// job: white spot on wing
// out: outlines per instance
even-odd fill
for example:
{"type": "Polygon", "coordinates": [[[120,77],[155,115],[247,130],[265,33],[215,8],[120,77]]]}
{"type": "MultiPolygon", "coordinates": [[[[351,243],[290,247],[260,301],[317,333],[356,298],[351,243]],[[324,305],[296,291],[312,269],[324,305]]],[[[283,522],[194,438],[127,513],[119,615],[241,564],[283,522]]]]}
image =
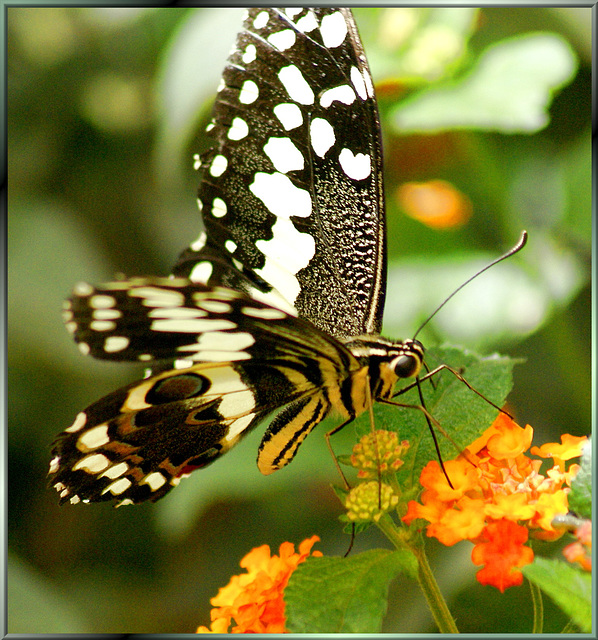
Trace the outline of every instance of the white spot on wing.
{"type": "Polygon", "coordinates": [[[246,388],[235,393],[224,394],[221,402],[218,408],[219,413],[226,418],[246,417],[246,414],[252,410],[255,406],[255,399],[253,393],[248,389],[246,388]]]}
{"type": "Polygon", "coordinates": [[[250,80],[246,80],[243,84],[240,91],[239,96],[239,102],[243,104],[252,104],[259,96],[259,90],[257,85],[254,81],[250,80]]]}
{"type": "Polygon", "coordinates": [[[92,474],[96,474],[105,470],[110,464],[110,460],[102,454],[97,453],[88,455],[79,460],[72,468],[75,471],[80,469],[92,474]]]}
{"type": "Polygon", "coordinates": [[[253,25],[255,29],[261,29],[267,25],[269,19],[269,15],[267,11],[262,11],[255,17],[253,25]]]}
{"type": "Polygon", "coordinates": [[[311,214],[311,198],[308,192],[295,186],[288,177],[280,173],[269,174],[262,172],[256,172],[253,183],[249,187],[254,195],[261,200],[271,213],[278,217],[282,216],[286,217],[293,216],[306,217],[311,214]]]}
{"type": "Polygon", "coordinates": [[[206,231],[202,230],[199,235],[197,239],[191,244],[191,249],[195,251],[200,251],[205,245],[207,241],[207,236],[206,231]]]}
{"type": "Polygon", "coordinates": [[[91,297],[89,303],[90,307],[94,309],[102,309],[114,307],[116,304],[116,300],[113,296],[99,294],[91,297]]]}
{"type": "Polygon", "coordinates": [[[251,298],[255,300],[280,309],[292,316],[298,316],[297,311],[293,305],[275,288],[268,292],[263,292],[253,286],[250,290],[251,298]]]}
{"type": "Polygon", "coordinates": [[[228,131],[227,136],[230,140],[238,141],[246,137],[248,133],[248,127],[247,123],[243,119],[239,117],[235,117],[232,121],[231,126],[228,131]]]}
{"type": "Polygon", "coordinates": [[[93,311],[92,315],[95,320],[110,320],[117,319],[122,317],[122,312],[117,309],[98,309],[93,311]]]}
{"type": "Polygon", "coordinates": [[[254,418],[256,414],[251,413],[247,415],[237,419],[231,424],[227,433],[224,440],[230,441],[234,439],[235,437],[246,429],[254,418]]]}
{"type": "Polygon", "coordinates": [[[162,288],[148,286],[146,287],[137,287],[132,289],[128,294],[132,297],[136,297],[143,298],[142,305],[149,307],[174,307],[183,305],[185,300],[184,295],[180,292],[162,288]]]}
{"type": "Polygon", "coordinates": [[[215,300],[209,300],[201,300],[196,303],[198,307],[206,311],[214,313],[231,313],[232,309],[231,305],[227,303],[215,300]]]}
{"type": "Polygon", "coordinates": [[[213,160],[210,167],[209,172],[213,177],[219,177],[223,174],[227,167],[228,163],[227,159],[222,155],[216,155],[213,160]]]}
{"type": "Polygon", "coordinates": [[[259,240],[255,244],[265,256],[284,266],[289,271],[294,274],[307,265],[315,252],[315,241],[311,235],[299,232],[288,218],[279,217],[272,228],[273,238],[267,241],[259,240]]]}
{"type": "Polygon", "coordinates": [[[311,235],[299,232],[288,218],[279,217],[272,228],[273,238],[267,241],[259,240],[255,244],[266,257],[266,262],[263,268],[255,270],[258,274],[277,289],[284,292],[285,298],[291,302],[295,300],[300,291],[300,286],[295,276],[298,271],[306,266],[315,254],[315,242],[311,235]]]}
{"type": "Polygon", "coordinates": [[[213,264],[207,261],[203,261],[196,264],[193,268],[191,272],[189,277],[192,282],[201,283],[206,284],[212,274],[213,268],[213,264]]]}
{"type": "Polygon", "coordinates": [[[144,477],[140,482],[140,484],[148,484],[151,490],[155,491],[166,483],[166,479],[161,473],[157,472],[153,472],[144,477]]]}
{"type": "Polygon", "coordinates": [[[108,353],[115,353],[123,350],[127,348],[130,343],[130,339],[124,336],[110,336],[105,339],[104,346],[104,351],[108,353]]]}
{"type": "Polygon", "coordinates": [[[250,307],[246,306],[241,308],[241,312],[245,315],[251,317],[268,320],[273,320],[286,318],[287,314],[280,310],[272,308],[264,308],[250,307]]]}
{"type": "Polygon", "coordinates": [[[59,456],[55,456],[51,461],[49,467],[49,473],[51,474],[56,472],[59,468],[60,462],[60,458],[59,456]]]}
{"type": "Polygon", "coordinates": [[[242,56],[242,60],[245,64],[249,64],[256,59],[256,48],[254,44],[249,44],[246,48],[242,56]]]}
{"type": "Polygon", "coordinates": [[[352,66],[350,73],[351,80],[354,87],[361,99],[367,99],[367,92],[366,87],[363,76],[357,67],[352,66]]]}
{"type": "Polygon", "coordinates": [[[110,441],[107,433],[108,429],[108,424],[101,424],[82,434],[77,441],[77,448],[85,450],[92,450],[104,445],[110,441]]]}
{"type": "Polygon", "coordinates": [[[78,325],[77,324],[76,322],[69,322],[67,323],[66,323],[65,327],[69,333],[73,334],[76,330],[78,325]]]}
{"type": "Polygon", "coordinates": [[[176,307],[172,308],[155,308],[148,312],[147,317],[155,319],[178,318],[195,318],[206,317],[207,313],[198,309],[189,308],[187,307],[176,307]]]}
{"type": "Polygon", "coordinates": [[[216,197],[213,201],[212,206],[212,215],[217,218],[221,218],[227,214],[227,206],[225,202],[220,198],[216,197]]]}
{"type": "Polygon", "coordinates": [[[295,103],[282,103],[272,108],[275,115],[281,123],[286,131],[289,131],[302,125],[303,121],[303,117],[300,109],[295,103]]]}
{"type": "Polygon", "coordinates": [[[325,108],[327,108],[335,101],[337,101],[349,105],[353,103],[356,97],[354,90],[348,85],[341,85],[327,90],[322,93],[320,97],[320,105],[325,108]]]}
{"type": "Polygon", "coordinates": [[[233,241],[229,239],[225,241],[225,247],[230,253],[234,253],[235,252],[237,248],[237,244],[233,241]]]}
{"type": "Polygon", "coordinates": [[[84,342],[82,342],[78,344],[79,351],[84,355],[88,355],[89,354],[91,350],[88,344],[84,342]]]}
{"type": "Polygon", "coordinates": [[[348,30],[346,22],[342,14],[338,13],[333,13],[323,17],[321,23],[320,30],[324,44],[327,48],[334,48],[341,45],[345,40],[348,30]]]}
{"type": "Polygon", "coordinates": [[[362,180],[367,178],[371,173],[371,160],[369,155],[360,153],[354,155],[348,148],[343,148],[339,155],[339,161],[346,175],[355,180],[362,180]]]}
{"type": "Polygon", "coordinates": [[[121,478],[116,480],[109,485],[102,491],[102,495],[108,492],[112,493],[114,495],[120,495],[130,487],[133,483],[127,478],[121,478]]]}
{"type": "Polygon", "coordinates": [[[74,294],[81,297],[90,295],[93,293],[94,289],[92,286],[85,282],[80,282],[75,285],[73,290],[74,294]]]}
{"type": "Polygon", "coordinates": [[[317,22],[314,15],[312,11],[309,11],[306,15],[299,19],[296,24],[299,30],[305,33],[309,33],[318,27],[317,22]]]}
{"type": "Polygon", "coordinates": [[[70,433],[76,432],[82,429],[86,423],[87,417],[84,412],[78,413],[74,422],[70,427],[65,430],[70,433]]]}
{"type": "Polygon", "coordinates": [[[111,479],[115,479],[121,476],[126,472],[127,472],[129,468],[128,464],[124,462],[120,462],[120,463],[113,465],[107,469],[101,474],[100,478],[105,477],[111,479]]]}
{"type": "Polygon", "coordinates": [[[225,319],[177,319],[165,319],[153,321],[151,327],[152,331],[182,333],[199,333],[229,329],[234,329],[237,324],[225,319]]]}
{"type": "Polygon", "coordinates": [[[290,97],[297,102],[307,105],[314,103],[314,92],[306,81],[298,67],[292,64],[280,69],[278,76],[285,89],[290,97]]]}
{"type": "Polygon", "coordinates": [[[333,128],[328,121],[322,118],[314,118],[310,124],[310,139],[312,147],[317,155],[323,158],[326,153],[334,144],[336,139],[333,128]]]}
{"type": "Polygon", "coordinates": [[[296,35],[294,31],[290,29],[285,29],[275,33],[273,33],[267,38],[268,42],[278,49],[280,51],[284,51],[292,47],[295,43],[296,39],[296,35]]]}
{"type": "Polygon", "coordinates": [[[304,168],[304,160],[303,156],[299,150],[289,138],[285,137],[280,138],[270,137],[264,147],[264,151],[273,163],[275,169],[281,173],[285,173],[295,170],[300,170],[304,168]]]}
{"type": "Polygon", "coordinates": [[[94,320],[90,323],[89,327],[91,330],[100,332],[105,331],[110,331],[116,328],[116,323],[112,321],[108,320],[94,320]]]}

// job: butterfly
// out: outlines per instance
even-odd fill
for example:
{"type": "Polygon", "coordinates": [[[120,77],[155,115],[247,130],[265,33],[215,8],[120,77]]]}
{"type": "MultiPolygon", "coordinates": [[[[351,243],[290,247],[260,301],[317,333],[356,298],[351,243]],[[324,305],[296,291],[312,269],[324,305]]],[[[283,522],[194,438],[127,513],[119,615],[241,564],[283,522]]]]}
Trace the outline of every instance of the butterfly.
{"type": "Polygon", "coordinates": [[[105,360],[142,362],[148,366],[148,376],[112,393],[84,409],[54,443],[48,476],[62,504],[114,500],[117,506],[160,499],[190,473],[215,461],[269,415],[276,412],[259,445],[257,466],[264,475],[288,465],[309,433],[330,413],[339,417],[339,429],[367,410],[373,401],[390,401],[398,380],[418,377],[424,361],[424,348],[417,339],[389,340],[380,336],[386,285],[386,246],[380,126],[372,79],[351,10],[339,8],[251,8],[224,69],[208,129],[216,142],[201,158],[202,176],[197,196],[204,227],[196,241],[182,253],[170,277],[134,278],[94,286],[80,282],[63,308],[64,321],[82,353],[105,360]]]}

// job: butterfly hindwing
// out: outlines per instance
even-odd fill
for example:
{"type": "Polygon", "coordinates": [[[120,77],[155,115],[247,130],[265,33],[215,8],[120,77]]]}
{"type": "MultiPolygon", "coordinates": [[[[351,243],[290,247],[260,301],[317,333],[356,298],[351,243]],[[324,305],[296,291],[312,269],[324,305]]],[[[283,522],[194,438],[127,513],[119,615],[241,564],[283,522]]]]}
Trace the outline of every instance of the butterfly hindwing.
{"type": "Polygon", "coordinates": [[[288,404],[291,410],[278,415],[263,439],[257,465],[266,474],[289,463],[306,434],[327,415],[332,403],[327,396],[359,365],[348,350],[303,320],[229,289],[198,284],[181,279],[136,279],[97,286],[78,284],[66,314],[76,341],[95,357],[145,362],[149,344],[154,358],[176,359],[174,366],[104,397],[79,414],[73,424],[59,436],[53,448],[52,483],[66,502],[119,499],[122,504],[158,499],[179,482],[181,477],[221,456],[270,413],[288,404]]]}
{"type": "Polygon", "coordinates": [[[214,119],[209,128],[217,143],[202,159],[202,181],[198,192],[205,230],[180,260],[174,272],[198,281],[235,287],[296,313],[332,336],[345,337],[380,331],[385,283],[385,235],[379,122],[370,74],[351,12],[342,8],[282,9],[250,9],[226,66],[214,108],[214,119]]]}

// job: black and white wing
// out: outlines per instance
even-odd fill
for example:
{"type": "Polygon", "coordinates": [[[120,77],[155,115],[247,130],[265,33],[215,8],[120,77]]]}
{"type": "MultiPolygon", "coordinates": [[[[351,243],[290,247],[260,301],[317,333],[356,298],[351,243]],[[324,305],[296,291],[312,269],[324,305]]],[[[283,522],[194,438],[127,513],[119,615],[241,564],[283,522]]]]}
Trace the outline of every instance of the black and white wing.
{"type": "Polygon", "coordinates": [[[50,471],[51,484],[60,494],[61,502],[117,500],[122,504],[159,499],[194,469],[206,466],[234,446],[241,437],[273,411],[286,407],[268,427],[258,454],[258,468],[266,475],[290,462],[302,441],[338,402],[339,387],[360,365],[346,348],[307,322],[228,288],[210,287],[178,278],[138,279],[97,286],[78,284],[65,317],[82,351],[96,357],[149,363],[161,358],[177,358],[175,366],[129,385],[92,404],[55,440],[50,471]]]}
{"type": "Polygon", "coordinates": [[[147,377],[113,393],[88,407],[55,441],[49,479],[63,502],[118,500],[121,505],[160,498],[192,470],[214,461],[271,412],[282,409],[269,426],[258,451],[258,468],[268,474],[291,461],[304,437],[335,407],[346,419],[356,414],[348,381],[361,364],[341,342],[344,338],[380,332],[385,284],[385,243],[379,123],[371,78],[351,13],[345,9],[266,9],[251,9],[225,69],[215,106],[212,127],[216,147],[202,159],[203,172],[199,195],[205,230],[180,258],[170,279],[130,279],[97,287],[79,284],[64,310],[65,322],[83,353],[109,360],[145,362],[151,369],[147,377]]]}
{"type": "Polygon", "coordinates": [[[202,178],[198,196],[205,228],[196,242],[181,257],[173,273],[199,282],[236,288],[311,321],[316,327],[338,338],[380,332],[385,288],[385,230],[379,121],[370,72],[351,12],[333,8],[297,9],[250,9],[225,68],[209,128],[217,143],[202,159],[202,178]]]}

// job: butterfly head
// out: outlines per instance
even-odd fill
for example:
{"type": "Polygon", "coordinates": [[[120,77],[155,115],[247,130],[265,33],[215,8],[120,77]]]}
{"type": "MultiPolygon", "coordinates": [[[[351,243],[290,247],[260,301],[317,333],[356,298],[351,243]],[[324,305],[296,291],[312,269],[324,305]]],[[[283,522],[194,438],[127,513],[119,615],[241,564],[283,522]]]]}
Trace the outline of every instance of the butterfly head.
{"type": "Polygon", "coordinates": [[[418,340],[408,339],[401,343],[398,349],[399,353],[391,359],[388,365],[398,378],[409,378],[417,376],[422,366],[424,357],[424,347],[418,340]]]}

